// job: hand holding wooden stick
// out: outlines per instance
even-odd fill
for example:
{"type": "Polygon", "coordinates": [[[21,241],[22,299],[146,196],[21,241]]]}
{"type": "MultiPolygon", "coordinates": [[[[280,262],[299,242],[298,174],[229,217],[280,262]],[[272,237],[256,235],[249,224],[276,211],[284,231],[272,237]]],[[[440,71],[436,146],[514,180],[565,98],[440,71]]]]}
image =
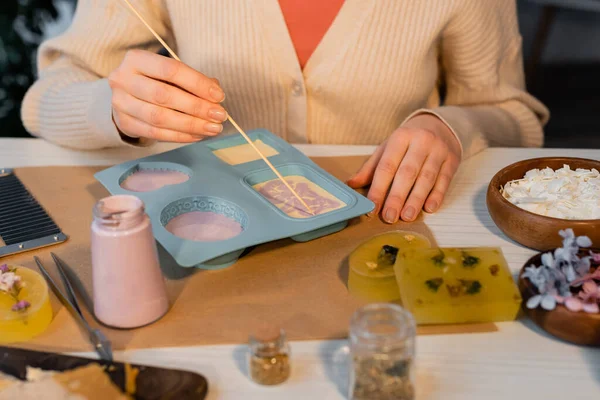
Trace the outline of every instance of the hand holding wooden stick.
{"type": "MultiPolygon", "coordinates": [[[[257,148],[252,141],[227,112],[227,118],[249,144],[258,154],[281,181],[309,212],[312,215],[316,215],[309,206],[289,184],[258,148],[257,148]]],[[[137,17],[148,29],[169,53],[174,59],[181,62],[180,58],[175,53],[153,28],[149,25],[130,2],[129,0],[123,0],[137,17]]]]}

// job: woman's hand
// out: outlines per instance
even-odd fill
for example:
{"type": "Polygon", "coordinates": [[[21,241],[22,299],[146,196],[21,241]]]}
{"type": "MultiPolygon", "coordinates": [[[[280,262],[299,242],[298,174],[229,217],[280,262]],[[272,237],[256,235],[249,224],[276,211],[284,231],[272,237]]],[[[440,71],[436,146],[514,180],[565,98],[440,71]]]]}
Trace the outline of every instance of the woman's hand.
{"type": "Polygon", "coordinates": [[[148,138],[161,141],[186,143],[198,141],[207,136],[215,136],[223,130],[222,123],[228,118],[225,109],[219,104],[225,97],[218,81],[207,77],[179,61],[146,51],[132,50],[126,54],[122,64],[107,77],[112,90],[113,119],[117,127],[123,134],[135,138],[148,138]]]}
{"type": "Polygon", "coordinates": [[[368,196],[376,205],[372,214],[377,215],[381,210],[383,219],[389,223],[395,223],[400,218],[405,221],[414,221],[422,208],[429,212],[435,212],[440,206],[451,181],[460,163],[461,151],[460,143],[447,126],[436,116],[428,114],[420,114],[411,119],[393,133],[375,152],[360,170],[348,182],[349,187],[358,188],[371,184],[368,196]]]}

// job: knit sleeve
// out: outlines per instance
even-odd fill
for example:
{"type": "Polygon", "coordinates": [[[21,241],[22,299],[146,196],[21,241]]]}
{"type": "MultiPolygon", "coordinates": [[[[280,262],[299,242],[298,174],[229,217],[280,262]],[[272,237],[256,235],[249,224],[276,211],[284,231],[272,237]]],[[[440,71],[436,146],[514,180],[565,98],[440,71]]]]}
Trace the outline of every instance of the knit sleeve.
{"type": "MultiPolygon", "coordinates": [[[[25,128],[32,134],[62,146],[80,149],[95,149],[133,145],[122,140],[112,120],[111,103],[112,93],[106,77],[118,67],[129,49],[136,48],[157,52],[160,46],[153,36],[128,8],[122,0],[79,0],[72,24],[64,34],[41,43],[37,56],[38,78],[26,94],[21,106],[21,115],[25,128]]],[[[163,15],[163,10],[157,1],[129,0],[153,28],[168,42],[172,42],[172,35],[163,15]]],[[[148,145],[152,142],[141,141],[135,145],[148,145]]]]}
{"type": "Polygon", "coordinates": [[[519,33],[515,0],[465,0],[445,29],[441,38],[441,62],[446,89],[445,98],[441,106],[429,109],[418,110],[409,117],[422,113],[434,114],[447,124],[460,141],[463,151],[463,158],[467,158],[489,146],[522,147],[538,147],[543,145],[543,127],[549,118],[549,112],[545,106],[527,92],[525,88],[522,53],[522,39],[519,33]]]}

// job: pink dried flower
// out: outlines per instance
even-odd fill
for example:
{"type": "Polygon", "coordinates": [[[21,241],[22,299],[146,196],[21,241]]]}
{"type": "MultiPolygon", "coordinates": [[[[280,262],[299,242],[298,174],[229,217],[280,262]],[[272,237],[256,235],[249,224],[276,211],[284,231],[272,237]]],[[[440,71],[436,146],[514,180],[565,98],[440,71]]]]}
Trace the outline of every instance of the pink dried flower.
{"type": "Polygon", "coordinates": [[[584,301],[596,301],[600,300],[600,287],[593,281],[588,281],[583,285],[582,290],[577,295],[584,301]]]}
{"type": "Polygon", "coordinates": [[[594,281],[591,280],[586,282],[582,285],[582,292],[586,294],[589,294],[598,291],[599,287],[594,281]]]}
{"type": "Polygon", "coordinates": [[[577,312],[582,311],[589,313],[596,313],[600,312],[600,309],[597,302],[597,298],[592,298],[584,299],[577,297],[569,297],[564,299],[564,302],[558,302],[564,305],[567,309],[573,312],[577,312]]]}
{"type": "Polygon", "coordinates": [[[28,301],[24,300],[20,300],[12,307],[12,311],[18,312],[19,311],[23,311],[30,307],[31,305],[28,301]]]}
{"type": "Polygon", "coordinates": [[[583,311],[591,314],[598,313],[600,312],[600,308],[597,302],[583,302],[583,311]]]}
{"type": "Polygon", "coordinates": [[[568,297],[564,302],[565,307],[571,311],[576,312],[581,311],[583,308],[583,303],[580,298],[572,297],[568,297]]]}
{"type": "Polygon", "coordinates": [[[600,313],[600,308],[598,303],[600,300],[600,286],[592,280],[588,280],[582,285],[581,290],[576,296],[565,298],[557,299],[557,302],[564,305],[569,311],[576,312],[583,311],[589,313],[600,313]]]}
{"type": "Polygon", "coordinates": [[[7,264],[4,264],[0,265],[0,272],[2,273],[6,273],[10,271],[10,270],[7,264]]]}
{"type": "Polygon", "coordinates": [[[600,280],[600,268],[597,268],[594,272],[583,276],[582,277],[571,282],[571,286],[577,286],[583,283],[594,280],[594,279],[599,280],[600,280]]]}
{"type": "Polygon", "coordinates": [[[556,302],[559,304],[563,304],[569,311],[576,312],[583,311],[587,313],[600,313],[600,308],[598,302],[600,302],[600,286],[593,280],[589,279],[584,282],[576,296],[567,297],[555,296],[556,302]]]}
{"type": "Polygon", "coordinates": [[[595,253],[591,251],[590,252],[591,258],[593,262],[598,263],[600,264],[600,253],[595,253]]]}

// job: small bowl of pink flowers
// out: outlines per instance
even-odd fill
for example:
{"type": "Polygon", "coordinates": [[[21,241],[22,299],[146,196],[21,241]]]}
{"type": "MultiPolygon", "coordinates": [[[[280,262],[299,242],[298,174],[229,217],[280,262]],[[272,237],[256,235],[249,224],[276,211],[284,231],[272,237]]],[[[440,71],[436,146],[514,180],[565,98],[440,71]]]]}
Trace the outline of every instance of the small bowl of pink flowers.
{"type": "Polygon", "coordinates": [[[569,342],[581,345],[600,347],[600,248],[595,248],[588,236],[575,236],[572,228],[559,231],[563,246],[551,251],[540,253],[528,260],[519,274],[519,286],[523,300],[523,312],[541,328],[553,336],[569,342]]]}

